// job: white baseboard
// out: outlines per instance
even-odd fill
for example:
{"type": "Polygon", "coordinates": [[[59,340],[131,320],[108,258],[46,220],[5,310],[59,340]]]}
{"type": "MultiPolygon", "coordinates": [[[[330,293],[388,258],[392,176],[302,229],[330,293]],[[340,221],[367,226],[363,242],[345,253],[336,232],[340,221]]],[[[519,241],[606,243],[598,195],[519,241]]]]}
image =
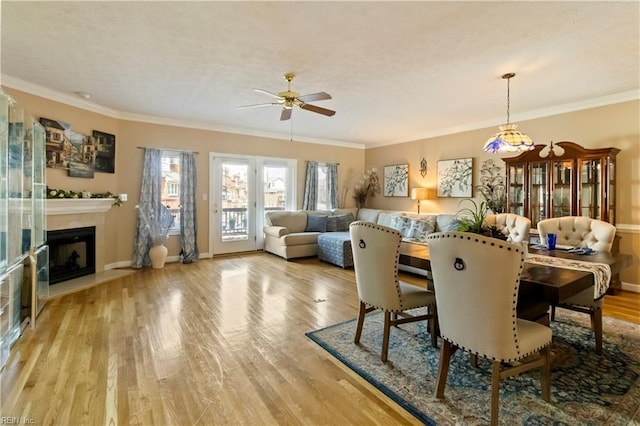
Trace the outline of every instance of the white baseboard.
{"type": "Polygon", "coordinates": [[[627,283],[623,282],[621,284],[621,288],[624,290],[637,293],[640,293],[640,284],[627,283]]]}

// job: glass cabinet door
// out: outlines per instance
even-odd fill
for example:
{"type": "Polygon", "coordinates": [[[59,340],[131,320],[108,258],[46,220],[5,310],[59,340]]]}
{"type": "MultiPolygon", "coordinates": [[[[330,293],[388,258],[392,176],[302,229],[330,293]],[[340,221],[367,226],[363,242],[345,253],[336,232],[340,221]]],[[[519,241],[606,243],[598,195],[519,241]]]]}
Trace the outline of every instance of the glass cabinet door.
{"type": "Polygon", "coordinates": [[[601,159],[594,159],[592,160],[584,160],[580,161],[579,201],[579,215],[582,216],[602,220],[601,208],[600,201],[601,203],[602,182],[601,178],[602,174],[601,163],[601,159]]]}
{"type": "Polygon", "coordinates": [[[8,140],[8,121],[9,99],[5,94],[0,91],[0,275],[4,273],[7,268],[7,228],[8,224],[7,209],[7,186],[8,140]]]}
{"type": "Polygon", "coordinates": [[[32,156],[33,160],[32,173],[32,186],[31,190],[32,204],[32,225],[31,230],[32,236],[31,243],[34,248],[38,247],[44,244],[46,240],[46,223],[45,200],[46,195],[45,166],[45,129],[40,123],[32,118],[32,156]]]}
{"type": "Polygon", "coordinates": [[[530,173],[530,200],[531,224],[532,228],[535,228],[538,222],[549,217],[549,209],[548,196],[549,192],[548,169],[549,166],[547,162],[541,162],[539,163],[532,163],[530,173]]]}
{"type": "Polygon", "coordinates": [[[23,194],[24,186],[23,188],[24,144],[24,112],[21,106],[14,102],[10,102],[9,109],[8,136],[8,158],[7,181],[8,201],[7,199],[8,215],[7,220],[8,224],[7,229],[7,257],[8,265],[12,265],[18,262],[22,259],[25,252],[23,250],[23,213],[24,207],[23,194]]]}
{"type": "Polygon", "coordinates": [[[525,194],[524,187],[524,165],[520,164],[509,167],[509,189],[508,197],[509,201],[508,212],[523,216],[525,215],[525,209],[524,204],[525,200],[524,195],[525,194]]]}
{"type": "Polygon", "coordinates": [[[573,161],[569,160],[562,161],[554,161],[552,164],[552,204],[553,212],[552,217],[572,216],[573,207],[572,199],[573,195],[572,191],[573,161]]]}

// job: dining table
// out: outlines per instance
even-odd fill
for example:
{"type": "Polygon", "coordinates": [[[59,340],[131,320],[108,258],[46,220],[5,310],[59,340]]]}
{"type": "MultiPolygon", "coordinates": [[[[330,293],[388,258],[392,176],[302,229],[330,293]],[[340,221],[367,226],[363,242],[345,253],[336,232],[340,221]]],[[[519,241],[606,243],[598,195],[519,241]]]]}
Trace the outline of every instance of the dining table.
{"type": "MultiPolygon", "coordinates": [[[[551,304],[556,304],[564,301],[568,298],[594,285],[594,276],[593,272],[532,263],[527,261],[526,256],[520,280],[517,311],[518,317],[547,324],[549,320],[549,308],[551,304]]],[[[616,274],[632,264],[633,258],[630,254],[602,252],[586,255],[577,254],[561,249],[550,250],[529,246],[528,253],[580,261],[601,263],[609,265],[612,274],[616,274]]],[[[428,245],[403,242],[400,248],[399,263],[424,270],[431,271],[428,245]]]]}

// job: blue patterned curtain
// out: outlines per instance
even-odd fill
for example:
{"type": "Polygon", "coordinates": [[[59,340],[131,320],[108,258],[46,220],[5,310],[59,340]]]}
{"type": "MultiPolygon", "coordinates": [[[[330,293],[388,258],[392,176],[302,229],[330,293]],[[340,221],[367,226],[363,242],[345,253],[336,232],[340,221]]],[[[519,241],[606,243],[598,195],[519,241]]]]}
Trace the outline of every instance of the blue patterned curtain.
{"type": "Polygon", "coordinates": [[[335,163],[328,163],[327,166],[328,203],[328,209],[335,209],[339,207],[338,202],[338,165],[335,163]]]}
{"type": "Polygon", "coordinates": [[[190,263],[199,259],[199,250],[197,244],[196,196],[196,171],[194,154],[190,152],[181,152],[180,159],[180,173],[181,177],[180,190],[180,200],[181,208],[180,219],[181,231],[180,235],[181,253],[181,261],[184,263],[190,263]]]}
{"type": "Polygon", "coordinates": [[[316,209],[317,201],[317,175],[318,163],[313,161],[307,161],[306,172],[304,195],[302,210],[312,210],[316,209]]]}
{"type": "Polygon", "coordinates": [[[148,253],[153,244],[155,238],[153,228],[163,226],[166,209],[161,203],[161,159],[162,155],[161,150],[153,148],[144,148],[144,155],[142,179],[140,194],[140,199],[138,205],[138,218],[134,240],[134,245],[132,263],[132,268],[140,268],[144,266],[150,266],[151,262],[148,253]]]}

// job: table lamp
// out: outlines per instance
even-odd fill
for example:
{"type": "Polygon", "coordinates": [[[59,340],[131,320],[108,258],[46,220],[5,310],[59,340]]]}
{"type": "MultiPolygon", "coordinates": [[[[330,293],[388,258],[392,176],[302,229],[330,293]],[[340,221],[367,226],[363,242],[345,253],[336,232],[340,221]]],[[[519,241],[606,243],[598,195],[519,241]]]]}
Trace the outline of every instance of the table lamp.
{"type": "Polygon", "coordinates": [[[411,199],[413,200],[417,200],[418,215],[419,213],[420,215],[420,204],[422,200],[425,200],[429,199],[429,192],[428,188],[413,188],[411,192],[411,199]]]}

